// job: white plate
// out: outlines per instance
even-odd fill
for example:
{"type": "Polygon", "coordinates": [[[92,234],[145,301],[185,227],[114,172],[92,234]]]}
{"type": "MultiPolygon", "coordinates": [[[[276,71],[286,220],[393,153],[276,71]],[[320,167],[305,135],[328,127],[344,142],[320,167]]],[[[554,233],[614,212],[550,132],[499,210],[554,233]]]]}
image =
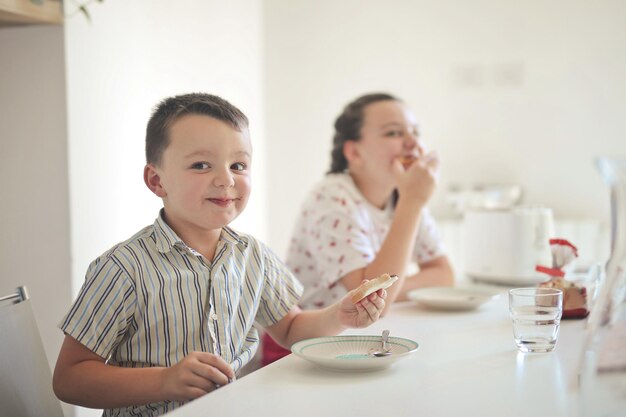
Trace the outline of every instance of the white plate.
{"type": "Polygon", "coordinates": [[[491,291],[478,288],[464,288],[460,287],[456,288],[446,287],[431,287],[429,288],[424,288],[411,291],[407,294],[408,298],[430,308],[442,310],[469,310],[474,309],[498,296],[491,291]]]}
{"type": "Polygon", "coordinates": [[[388,344],[391,350],[391,355],[380,357],[375,357],[369,354],[370,350],[377,350],[381,348],[381,336],[355,335],[348,335],[344,336],[338,336],[322,337],[303,340],[292,345],[291,350],[294,354],[319,366],[327,369],[343,371],[371,371],[385,368],[417,351],[418,343],[408,339],[396,337],[389,337],[388,344]]]}

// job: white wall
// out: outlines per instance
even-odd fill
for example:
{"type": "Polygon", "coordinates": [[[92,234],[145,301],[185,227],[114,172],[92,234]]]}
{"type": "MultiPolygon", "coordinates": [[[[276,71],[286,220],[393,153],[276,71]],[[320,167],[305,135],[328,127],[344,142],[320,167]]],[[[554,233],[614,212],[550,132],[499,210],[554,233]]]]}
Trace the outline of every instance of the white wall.
{"type": "MultiPolygon", "coordinates": [[[[89,7],[92,17],[92,24],[78,15],[66,21],[66,52],[67,56],[70,186],[72,221],[72,272],[75,295],[84,279],[84,274],[89,262],[114,244],[129,237],[141,228],[153,222],[162,203],[143,185],[144,147],[145,129],[152,107],[166,96],[199,91],[220,95],[239,107],[250,119],[254,154],[252,195],[246,211],[235,223],[236,228],[264,239],[266,232],[266,208],[263,201],[265,178],[265,151],[261,113],[261,9],[258,0],[219,1],[215,0],[182,0],[174,2],[167,0],[108,0],[102,4],[92,3],[89,7]]],[[[98,415],[94,410],[79,409],[79,416],[98,415]]]]}
{"type": "Polygon", "coordinates": [[[66,107],[63,42],[63,28],[59,26],[34,26],[30,27],[0,27],[0,191],[0,296],[9,295],[17,286],[26,285],[30,294],[32,307],[48,360],[52,367],[55,362],[63,336],[56,327],[71,300],[70,282],[70,258],[66,124],[66,107]]]}
{"type": "Polygon", "coordinates": [[[66,23],[72,229],[73,274],[77,283],[81,281],[88,263],[114,244],[129,237],[141,228],[153,222],[162,203],[144,186],[143,179],[145,129],[152,107],[166,96],[197,91],[203,91],[221,95],[242,109],[250,117],[254,151],[254,189],[249,206],[237,223],[240,229],[264,236],[264,223],[265,209],[260,198],[264,181],[264,149],[260,111],[261,94],[260,79],[260,9],[257,1],[196,1],[108,0],[105,4],[91,4],[92,24],[77,16],[66,23]]]}
{"type": "Polygon", "coordinates": [[[488,0],[429,1],[423,0],[371,0],[311,1],[268,0],[264,1],[265,24],[265,76],[269,179],[281,199],[269,199],[269,243],[284,255],[298,206],[309,188],[328,169],[333,120],[348,101],[366,92],[385,90],[400,96],[412,107],[420,123],[421,132],[430,147],[438,150],[442,161],[441,181],[430,207],[439,219],[454,216],[445,200],[445,190],[452,184],[467,186],[477,183],[520,183],[525,189],[524,203],[550,206],[559,219],[593,219],[608,223],[608,192],[593,164],[593,157],[604,154],[626,156],[626,119],[623,115],[626,108],[626,2],[615,0],[594,1],[534,0],[523,2],[488,0]]]}

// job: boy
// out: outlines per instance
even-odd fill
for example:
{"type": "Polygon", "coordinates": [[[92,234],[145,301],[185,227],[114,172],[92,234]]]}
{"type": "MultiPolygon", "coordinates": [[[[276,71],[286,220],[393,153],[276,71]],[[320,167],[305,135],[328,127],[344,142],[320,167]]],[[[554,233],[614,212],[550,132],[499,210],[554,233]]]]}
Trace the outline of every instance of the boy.
{"type": "Polygon", "coordinates": [[[188,94],[163,100],[156,108],[147,126],[144,180],[149,189],[164,201],[156,222],[106,252],[90,265],[83,287],[69,312],[60,325],[66,336],[55,368],[53,385],[56,395],[63,401],[92,408],[105,408],[104,415],[160,415],[232,381],[237,371],[251,359],[258,345],[258,335],[252,324],[263,326],[274,339],[285,346],[306,338],[339,333],[347,327],[364,327],[377,320],[384,307],[385,291],[381,290],[353,305],[349,294],[334,305],[322,310],[302,312],[296,305],[303,287],[270,250],[253,237],[236,232],[227,226],[244,210],[250,191],[251,146],[246,115],[224,100],[208,94],[188,94]]]}

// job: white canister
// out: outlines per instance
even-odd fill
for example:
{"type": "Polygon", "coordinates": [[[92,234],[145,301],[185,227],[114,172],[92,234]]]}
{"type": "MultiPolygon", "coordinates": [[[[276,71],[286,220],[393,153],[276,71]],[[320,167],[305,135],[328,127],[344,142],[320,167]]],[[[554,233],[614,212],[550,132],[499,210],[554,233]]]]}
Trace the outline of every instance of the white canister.
{"type": "Polygon", "coordinates": [[[511,285],[535,284],[547,280],[546,275],[535,271],[536,265],[552,266],[552,258],[549,239],[554,237],[554,226],[552,210],[544,207],[528,207],[522,206],[506,210],[470,210],[465,213],[464,222],[464,262],[466,275],[478,280],[511,285]]]}

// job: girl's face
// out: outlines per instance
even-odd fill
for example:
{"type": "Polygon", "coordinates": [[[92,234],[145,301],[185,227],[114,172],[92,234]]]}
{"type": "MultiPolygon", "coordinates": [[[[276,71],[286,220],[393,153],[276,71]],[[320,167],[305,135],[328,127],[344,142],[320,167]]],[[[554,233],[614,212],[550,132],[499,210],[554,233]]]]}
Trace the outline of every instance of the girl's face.
{"type": "Polygon", "coordinates": [[[361,139],[354,143],[358,153],[357,163],[361,166],[361,171],[366,171],[369,177],[373,177],[389,186],[395,186],[392,171],[392,167],[395,159],[407,156],[417,157],[424,153],[424,148],[419,138],[415,117],[403,103],[393,100],[388,100],[373,103],[365,107],[364,112],[363,124],[361,130],[361,139]]]}

